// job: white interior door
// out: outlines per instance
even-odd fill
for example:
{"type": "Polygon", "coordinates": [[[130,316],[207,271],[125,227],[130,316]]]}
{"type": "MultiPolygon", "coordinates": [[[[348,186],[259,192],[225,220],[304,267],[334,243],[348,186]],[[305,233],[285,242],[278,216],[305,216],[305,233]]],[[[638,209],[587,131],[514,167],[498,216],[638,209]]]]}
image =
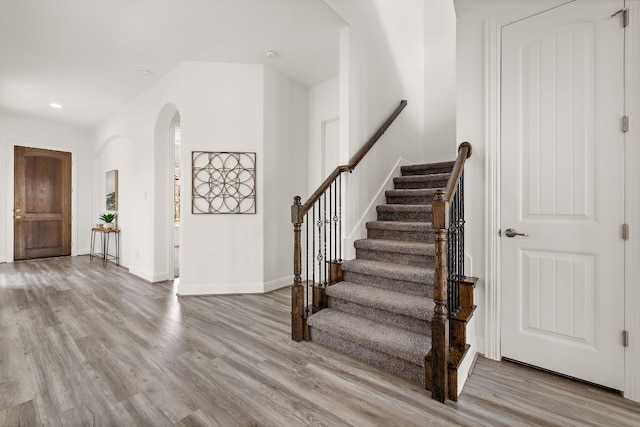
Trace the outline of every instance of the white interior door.
{"type": "Polygon", "coordinates": [[[620,1],[577,1],[504,27],[502,35],[501,198],[501,354],[505,357],[620,390],[624,388],[624,351],[622,340],[624,325],[624,243],[621,232],[624,221],[624,138],[621,127],[624,88],[623,77],[624,33],[621,16],[610,16],[624,5],[620,1]],[[529,236],[506,237],[507,228],[529,236]]]}

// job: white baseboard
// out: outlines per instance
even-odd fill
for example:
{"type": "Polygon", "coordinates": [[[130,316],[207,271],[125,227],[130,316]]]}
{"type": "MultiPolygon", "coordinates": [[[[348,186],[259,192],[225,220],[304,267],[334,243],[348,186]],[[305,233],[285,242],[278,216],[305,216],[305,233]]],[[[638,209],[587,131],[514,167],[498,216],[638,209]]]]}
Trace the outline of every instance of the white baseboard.
{"type": "Polygon", "coordinates": [[[154,276],[153,272],[141,270],[136,268],[137,267],[132,267],[130,268],[129,269],[129,273],[142,279],[148,282],[154,283],[154,276]]]}
{"type": "MultiPolygon", "coordinates": [[[[458,386],[458,395],[459,397],[467,380],[474,362],[477,356],[478,350],[475,336],[471,337],[467,336],[467,341],[470,343],[470,347],[457,372],[458,386]]],[[[475,324],[476,320],[474,316],[467,324],[467,330],[473,335],[475,335],[475,324]]]]}
{"type": "Polygon", "coordinates": [[[177,296],[198,295],[214,295],[237,294],[247,294],[264,293],[264,284],[260,283],[249,283],[227,284],[192,284],[192,285],[181,283],[178,287],[177,296]]]}
{"type": "Polygon", "coordinates": [[[267,293],[293,284],[293,275],[282,278],[262,283],[246,283],[224,284],[189,284],[179,283],[178,288],[177,295],[182,296],[209,295],[244,294],[260,294],[267,293]]]}
{"type": "Polygon", "coordinates": [[[5,257],[0,257],[0,263],[5,263],[7,262],[7,258],[5,257]]]}
{"type": "Polygon", "coordinates": [[[266,293],[292,285],[293,283],[294,275],[285,277],[270,281],[264,283],[264,288],[263,292],[266,293]]]}

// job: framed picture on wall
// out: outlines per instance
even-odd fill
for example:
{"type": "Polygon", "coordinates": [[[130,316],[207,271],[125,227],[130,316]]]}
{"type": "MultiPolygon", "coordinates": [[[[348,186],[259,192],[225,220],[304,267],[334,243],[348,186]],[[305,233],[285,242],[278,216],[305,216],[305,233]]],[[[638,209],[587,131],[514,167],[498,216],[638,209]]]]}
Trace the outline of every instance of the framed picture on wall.
{"type": "Polygon", "coordinates": [[[106,173],[106,211],[118,211],[118,170],[112,170],[107,172],[106,173]]]}

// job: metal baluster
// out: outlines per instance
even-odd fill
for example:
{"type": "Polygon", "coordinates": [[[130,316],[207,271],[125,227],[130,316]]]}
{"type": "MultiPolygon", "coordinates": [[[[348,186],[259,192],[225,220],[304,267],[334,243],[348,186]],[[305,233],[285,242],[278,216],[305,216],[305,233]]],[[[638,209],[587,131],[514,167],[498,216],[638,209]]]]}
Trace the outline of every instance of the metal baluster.
{"type": "Polygon", "coordinates": [[[318,248],[317,257],[318,267],[317,265],[318,271],[318,285],[322,285],[322,271],[323,273],[322,264],[322,258],[323,260],[322,251],[322,224],[321,207],[322,209],[321,202],[320,198],[317,204],[318,210],[318,218],[316,224],[317,229],[318,227],[318,248]]]}
{"type": "MultiPolygon", "coordinates": [[[[316,220],[316,216],[315,205],[311,208],[313,221],[312,228],[313,232],[312,241],[312,257],[316,258],[315,257],[316,249],[315,251],[316,241],[316,226],[315,224],[316,220]]],[[[316,281],[316,276],[315,261],[316,260],[312,259],[312,277],[311,288],[310,292],[312,293],[312,299],[314,298],[315,292],[313,292],[316,281]]]]}
{"type": "Polygon", "coordinates": [[[334,208],[332,220],[333,220],[334,234],[334,261],[338,261],[338,240],[337,235],[338,237],[337,224],[338,219],[337,212],[337,205],[338,181],[334,179],[334,184],[335,188],[334,193],[334,208]]]}
{"type": "Polygon", "coordinates": [[[306,239],[305,243],[306,249],[306,273],[305,277],[306,293],[306,316],[308,319],[309,296],[309,291],[310,293],[309,286],[309,213],[305,214],[306,230],[306,239]]]}
{"type": "Polygon", "coordinates": [[[328,272],[328,283],[332,283],[333,278],[331,276],[331,262],[333,262],[333,245],[332,243],[335,238],[333,234],[332,224],[331,219],[331,214],[333,207],[333,185],[334,181],[329,187],[328,191],[329,205],[327,222],[329,233],[328,245],[329,247],[329,256],[326,261],[328,272]]]}
{"type": "Polygon", "coordinates": [[[326,216],[327,208],[327,193],[326,190],[323,194],[323,203],[324,207],[323,212],[323,221],[322,221],[324,237],[323,241],[324,257],[323,256],[324,261],[323,265],[324,269],[324,280],[323,284],[326,288],[327,282],[327,232],[327,220],[326,216]]]}
{"type": "Polygon", "coordinates": [[[339,218],[338,230],[339,234],[338,237],[339,243],[338,241],[339,255],[338,259],[341,263],[342,259],[342,174],[340,174],[338,178],[339,178],[339,183],[338,190],[339,188],[338,205],[339,203],[338,210],[338,220],[339,218]]]}

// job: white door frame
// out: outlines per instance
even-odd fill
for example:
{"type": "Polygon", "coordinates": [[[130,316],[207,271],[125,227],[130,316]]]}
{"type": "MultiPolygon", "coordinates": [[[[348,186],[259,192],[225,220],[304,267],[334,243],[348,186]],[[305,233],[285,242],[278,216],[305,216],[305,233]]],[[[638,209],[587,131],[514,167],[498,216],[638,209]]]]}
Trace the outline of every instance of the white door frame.
{"type": "MultiPolygon", "coordinates": [[[[501,200],[500,190],[501,98],[501,30],[503,26],[576,0],[540,0],[517,4],[506,2],[501,14],[484,21],[485,61],[485,138],[486,142],[485,181],[488,187],[485,199],[485,234],[487,241],[485,291],[485,356],[498,361],[501,357],[500,303],[501,279],[500,274],[501,240],[498,235],[501,224],[500,212],[501,200]]],[[[630,333],[630,344],[625,350],[625,386],[623,391],[625,398],[640,401],[640,343],[640,314],[635,308],[640,306],[640,287],[630,279],[640,277],[640,267],[633,260],[640,259],[640,239],[631,234],[625,248],[625,277],[629,279],[625,288],[625,329],[630,333]]],[[[626,29],[626,46],[627,106],[628,116],[640,118],[640,83],[629,78],[640,71],[640,53],[634,52],[633,46],[640,44],[640,30],[633,27],[640,25],[640,0],[627,0],[632,25],[626,29]]],[[[627,165],[625,179],[625,218],[631,229],[640,228],[640,197],[633,198],[634,190],[640,188],[640,172],[631,170],[640,163],[640,148],[637,141],[639,132],[631,127],[626,136],[626,158],[627,165]]]]}

